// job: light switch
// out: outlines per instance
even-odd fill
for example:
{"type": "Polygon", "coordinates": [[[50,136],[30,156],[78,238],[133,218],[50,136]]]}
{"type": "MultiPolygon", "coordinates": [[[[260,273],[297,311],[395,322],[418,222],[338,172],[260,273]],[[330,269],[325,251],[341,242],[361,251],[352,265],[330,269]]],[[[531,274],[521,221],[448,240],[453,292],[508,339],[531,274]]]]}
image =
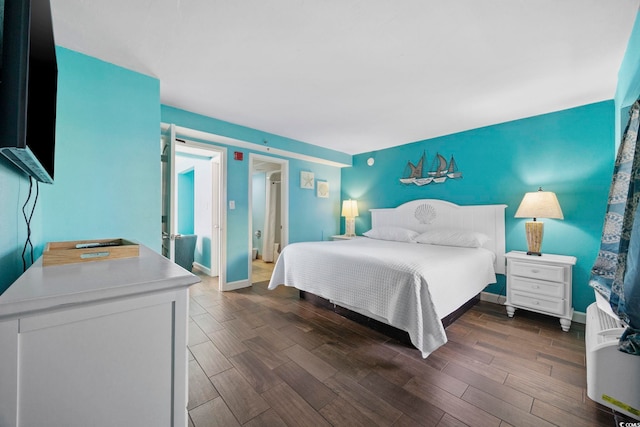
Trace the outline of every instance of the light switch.
{"type": "Polygon", "coordinates": [[[229,203],[229,209],[233,210],[234,208],[235,210],[235,202],[234,200],[230,200],[229,203]]]}

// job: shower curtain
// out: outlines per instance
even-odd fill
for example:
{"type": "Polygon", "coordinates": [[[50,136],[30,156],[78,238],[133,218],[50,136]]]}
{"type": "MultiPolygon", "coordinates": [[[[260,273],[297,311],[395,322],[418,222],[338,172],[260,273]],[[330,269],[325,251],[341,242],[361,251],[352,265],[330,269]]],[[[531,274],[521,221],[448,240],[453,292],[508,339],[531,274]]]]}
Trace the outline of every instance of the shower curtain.
{"type": "Polygon", "coordinates": [[[274,262],[275,256],[274,245],[276,241],[277,225],[278,194],[280,183],[280,172],[270,174],[266,182],[266,201],[265,212],[264,235],[262,254],[262,258],[264,262],[274,262]]]}
{"type": "Polygon", "coordinates": [[[612,309],[628,326],[619,341],[619,350],[631,354],[640,355],[640,212],[637,208],[640,200],[640,144],[638,144],[638,133],[640,121],[640,100],[635,102],[630,111],[630,118],[617,155],[603,230],[600,250],[591,272],[590,285],[608,300],[612,309]]]}

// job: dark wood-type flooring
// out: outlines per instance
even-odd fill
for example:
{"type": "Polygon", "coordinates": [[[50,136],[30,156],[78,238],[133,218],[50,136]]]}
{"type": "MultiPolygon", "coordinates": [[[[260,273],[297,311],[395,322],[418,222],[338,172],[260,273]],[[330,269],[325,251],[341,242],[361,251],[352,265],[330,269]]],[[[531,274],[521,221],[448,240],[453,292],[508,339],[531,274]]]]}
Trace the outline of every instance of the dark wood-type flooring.
{"type": "Polygon", "coordinates": [[[252,288],[220,293],[216,282],[202,275],[203,282],[190,288],[189,357],[189,424],[196,427],[217,426],[446,426],[614,426],[626,419],[586,397],[584,325],[574,323],[568,333],[562,332],[557,319],[519,310],[513,319],[508,319],[503,306],[482,301],[447,328],[449,342],[424,360],[416,350],[329,311],[299,299],[297,290],[281,286],[273,291],[266,290],[266,283],[254,284],[252,288]]]}

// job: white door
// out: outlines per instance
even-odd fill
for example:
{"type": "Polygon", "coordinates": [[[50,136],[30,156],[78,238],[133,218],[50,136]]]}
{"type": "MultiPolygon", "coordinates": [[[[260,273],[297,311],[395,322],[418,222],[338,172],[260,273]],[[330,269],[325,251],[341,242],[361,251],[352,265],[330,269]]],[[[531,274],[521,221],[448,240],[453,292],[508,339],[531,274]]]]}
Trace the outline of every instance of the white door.
{"type": "Polygon", "coordinates": [[[176,138],[175,125],[172,124],[161,136],[161,157],[162,179],[162,255],[173,261],[175,260],[175,236],[176,232],[175,197],[176,180],[175,175],[175,140],[176,138]]]}
{"type": "Polygon", "coordinates": [[[211,245],[211,276],[219,276],[220,264],[221,224],[220,211],[221,202],[220,204],[221,195],[220,197],[221,168],[220,166],[221,156],[211,159],[212,163],[212,193],[211,200],[212,222],[211,245]]]}

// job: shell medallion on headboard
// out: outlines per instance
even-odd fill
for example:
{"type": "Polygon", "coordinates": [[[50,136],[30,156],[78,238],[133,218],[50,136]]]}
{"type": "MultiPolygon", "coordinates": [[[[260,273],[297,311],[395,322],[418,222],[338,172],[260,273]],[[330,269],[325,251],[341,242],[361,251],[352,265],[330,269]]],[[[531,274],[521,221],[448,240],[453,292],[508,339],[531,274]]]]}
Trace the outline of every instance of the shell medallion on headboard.
{"type": "Polygon", "coordinates": [[[435,220],[437,216],[436,209],[432,205],[428,204],[421,204],[416,208],[414,216],[418,220],[420,224],[430,224],[435,220]]]}

